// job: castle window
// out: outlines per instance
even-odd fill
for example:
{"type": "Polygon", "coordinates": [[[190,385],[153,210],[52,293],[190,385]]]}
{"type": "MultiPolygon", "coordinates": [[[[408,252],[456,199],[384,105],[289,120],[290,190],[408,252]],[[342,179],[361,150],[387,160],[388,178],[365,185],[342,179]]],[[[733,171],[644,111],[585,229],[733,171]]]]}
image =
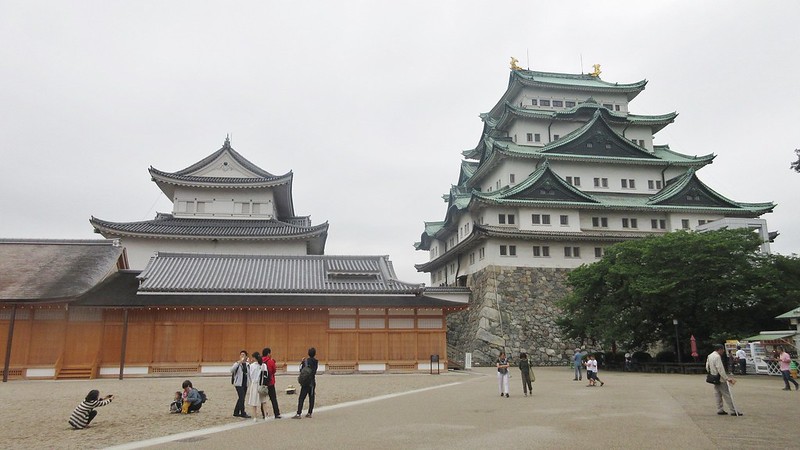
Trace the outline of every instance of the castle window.
{"type": "Polygon", "coordinates": [[[565,106],[568,108],[570,108],[574,107],[576,103],[573,101],[565,101],[565,106]]]}
{"type": "Polygon", "coordinates": [[[550,215],[548,214],[532,214],[532,224],[537,225],[548,225],[551,223],[550,220],[550,215]]]}
{"type": "Polygon", "coordinates": [[[553,137],[553,141],[555,141],[559,139],[560,137],[560,135],[556,134],[554,134],[553,137]]]}
{"type": "Polygon", "coordinates": [[[552,102],[552,106],[555,107],[563,107],[563,101],[559,100],[553,100],[552,102]]]}
{"type": "Polygon", "coordinates": [[[564,256],[567,258],[580,258],[580,247],[564,247],[564,256]]]}
{"type": "Polygon", "coordinates": [[[504,214],[499,214],[498,217],[498,223],[501,224],[505,224],[506,222],[506,215],[504,214]]]}
{"type": "Polygon", "coordinates": [[[610,110],[614,109],[612,104],[603,104],[603,108],[604,107],[610,110]]]}
{"type": "Polygon", "coordinates": [[[515,182],[515,173],[514,175],[513,173],[509,175],[509,182],[510,184],[514,184],[515,182]]]}
{"type": "Polygon", "coordinates": [[[514,245],[500,245],[500,256],[516,256],[516,246],[514,245]]]}
{"type": "Polygon", "coordinates": [[[538,104],[537,99],[531,99],[531,105],[535,105],[534,106],[538,104]]]}
{"type": "Polygon", "coordinates": [[[688,219],[682,219],[681,222],[682,229],[688,229],[690,228],[689,221],[688,219]]]}
{"type": "Polygon", "coordinates": [[[475,263],[475,254],[473,251],[469,256],[469,264],[472,265],[475,263]]]}
{"type": "Polygon", "coordinates": [[[549,246],[534,246],[532,247],[533,257],[548,257],[550,256],[549,251],[549,246]]]}
{"type": "Polygon", "coordinates": [[[484,249],[483,247],[479,249],[479,258],[480,260],[484,259],[485,255],[485,247],[484,249]]]}
{"type": "Polygon", "coordinates": [[[563,225],[568,225],[569,223],[569,216],[567,215],[560,215],[560,224],[563,225]]]}
{"type": "Polygon", "coordinates": [[[608,179],[606,178],[594,178],[594,187],[602,187],[607,188],[608,186],[608,179]]]}
{"type": "Polygon", "coordinates": [[[527,142],[532,142],[533,140],[533,133],[528,133],[526,134],[527,140],[527,142]]]}
{"type": "Polygon", "coordinates": [[[551,104],[550,100],[545,100],[543,99],[539,101],[541,107],[542,106],[548,106],[548,108],[551,104]]]}
{"type": "Polygon", "coordinates": [[[541,135],[539,133],[535,133],[534,136],[534,141],[537,142],[541,142],[541,135]]]}
{"type": "Polygon", "coordinates": [[[607,228],[608,226],[608,219],[605,217],[592,217],[592,226],[596,228],[602,227],[603,228],[607,228]]]}
{"type": "Polygon", "coordinates": [[[603,248],[599,247],[595,247],[594,249],[595,257],[598,258],[602,258],[604,251],[603,253],[603,248]]]}
{"type": "Polygon", "coordinates": [[[620,111],[620,106],[618,105],[614,105],[614,110],[616,111],[620,111]]]}

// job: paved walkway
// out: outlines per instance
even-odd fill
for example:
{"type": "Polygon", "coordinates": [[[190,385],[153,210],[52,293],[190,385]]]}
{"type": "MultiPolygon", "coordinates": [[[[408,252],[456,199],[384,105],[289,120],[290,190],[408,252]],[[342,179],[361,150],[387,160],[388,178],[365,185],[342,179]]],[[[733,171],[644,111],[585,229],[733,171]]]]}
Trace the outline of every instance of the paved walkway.
{"type": "Polygon", "coordinates": [[[355,447],[369,449],[520,448],[684,448],[701,449],[732,448],[799,448],[800,442],[797,432],[800,415],[800,393],[781,391],[782,383],[779,377],[744,376],[734,388],[735,400],[745,417],[716,416],[712,387],[704,382],[704,375],[678,375],[601,372],[605,387],[585,387],[585,382],[573,382],[571,372],[564,368],[542,368],[538,370],[534,397],[522,397],[519,373],[512,372],[510,399],[499,397],[495,374],[492,369],[482,368],[466,373],[448,385],[341,405],[319,406],[312,419],[290,420],[288,410],[285,419],[231,424],[205,434],[201,431],[131,445],[126,448],[154,445],[164,449],[201,449],[266,447],[270,448],[341,449],[355,447]]]}

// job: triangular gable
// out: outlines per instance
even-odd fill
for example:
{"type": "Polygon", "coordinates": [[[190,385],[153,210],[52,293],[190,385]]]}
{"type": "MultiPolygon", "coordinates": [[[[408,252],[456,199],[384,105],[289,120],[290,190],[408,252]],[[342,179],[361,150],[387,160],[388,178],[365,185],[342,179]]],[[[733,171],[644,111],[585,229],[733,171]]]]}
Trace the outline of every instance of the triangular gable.
{"type": "Polygon", "coordinates": [[[650,198],[648,203],[652,205],[703,207],[733,208],[740,209],[741,205],[715,192],[699,180],[696,175],[694,168],[690,168],[684,175],[669,180],[666,187],[662,191],[650,198]]]}
{"type": "Polygon", "coordinates": [[[223,147],[218,150],[207,157],[188,167],[182,170],[175,172],[174,175],[205,177],[238,178],[272,178],[274,175],[260,168],[245,158],[231,147],[229,138],[226,137],[223,147]]]}
{"type": "Polygon", "coordinates": [[[618,157],[648,159],[658,159],[657,157],[614,132],[598,110],[594,115],[593,119],[581,128],[557,141],[556,141],[541,151],[545,154],[560,154],[601,157],[618,157]]]}
{"type": "Polygon", "coordinates": [[[475,194],[483,198],[501,201],[518,200],[525,200],[563,202],[599,203],[589,195],[584,193],[565,181],[553,172],[547,160],[542,165],[525,180],[516,186],[489,194],[475,194]]]}

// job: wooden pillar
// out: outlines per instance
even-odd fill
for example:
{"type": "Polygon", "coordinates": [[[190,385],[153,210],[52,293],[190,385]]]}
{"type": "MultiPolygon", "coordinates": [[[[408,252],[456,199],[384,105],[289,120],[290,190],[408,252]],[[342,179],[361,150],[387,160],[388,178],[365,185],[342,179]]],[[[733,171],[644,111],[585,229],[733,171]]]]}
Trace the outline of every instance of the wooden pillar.
{"type": "Polygon", "coordinates": [[[8,377],[12,345],[13,332],[14,330],[17,304],[16,303],[12,305],[12,308],[8,334],[7,341],[6,354],[5,358],[3,374],[3,382],[8,382],[8,377]]]}
{"type": "Polygon", "coordinates": [[[123,311],[123,328],[121,342],[121,352],[120,361],[119,376],[119,380],[123,380],[123,375],[125,362],[126,352],[127,337],[128,323],[128,311],[129,311],[126,307],[123,311]]]}

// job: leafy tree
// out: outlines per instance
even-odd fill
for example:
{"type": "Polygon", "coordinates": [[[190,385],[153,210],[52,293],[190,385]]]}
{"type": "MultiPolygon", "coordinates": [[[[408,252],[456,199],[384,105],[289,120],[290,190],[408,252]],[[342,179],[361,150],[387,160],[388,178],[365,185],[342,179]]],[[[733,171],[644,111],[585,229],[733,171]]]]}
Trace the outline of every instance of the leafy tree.
{"type": "Polygon", "coordinates": [[[761,242],[759,236],[746,228],[698,233],[681,231],[621,243],[609,247],[601,260],[591,265],[583,265],[570,273],[568,281],[573,291],[559,303],[566,315],[558,322],[567,335],[574,338],[588,338],[617,343],[628,349],[641,349],[658,341],[675,342],[674,318],[679,320],[682,351],[688,353],[690,334],[694,335],[703,348],[710,345],[710,338],[738,337],[776,326],[775,316],[796,307],[800,302],[800,261],[796,258],[767,255],[757,252],[761,242]]]}
{"type": "Polygon", "coordinates": [[[800,173],[800,149],[795,149],[794,151],[798,158],[797,161],[791,163],[791,169],[792,169],[796,172],[800,173]]]}

